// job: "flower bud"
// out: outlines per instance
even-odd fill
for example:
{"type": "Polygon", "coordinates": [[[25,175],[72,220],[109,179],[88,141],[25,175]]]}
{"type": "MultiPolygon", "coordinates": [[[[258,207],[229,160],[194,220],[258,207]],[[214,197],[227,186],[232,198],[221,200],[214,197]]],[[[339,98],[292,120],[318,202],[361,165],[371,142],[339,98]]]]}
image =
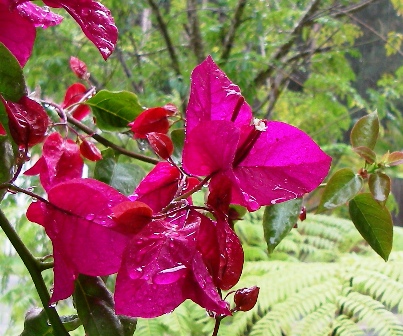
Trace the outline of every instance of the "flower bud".
{"type": "Polygon", "coordinates": [[[236,306],[234,310],[237,311],[248,311],[252,309],[255,305],[256,304],[260,288],[256,286],[252,286],[254,287],[238,289],[235,293],[234,297],[234,301],[236,306]]]}

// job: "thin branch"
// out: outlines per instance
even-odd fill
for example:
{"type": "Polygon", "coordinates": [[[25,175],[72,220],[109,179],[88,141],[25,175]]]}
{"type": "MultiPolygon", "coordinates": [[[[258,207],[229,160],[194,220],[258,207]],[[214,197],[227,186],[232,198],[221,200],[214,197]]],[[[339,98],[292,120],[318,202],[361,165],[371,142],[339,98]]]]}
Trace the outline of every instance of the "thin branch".
{"type": "Polygon", "coordinates": [[[365,0],[360,3],[351,5],[339,10],[335,11],[336,12],[329,14],[334,17],[339,17],[344,16],[348,14],[351,14],[363,9],[368,6],[379,1],[380,0],[365,0]]]}
{"type": "Polygon", "coordinates": [[[50,296],[46,285],[42,277],[40,268],[36,259],[30,252],[24,244],[2,211],[0,209],[0,226],[8,238],[25,265],[30,274],[50,323],[53,329],[54,335],[67,336],[69,335],[63,325],[55,308],[49,306],[50,296]]]}
{"type": "Polygon", "coordinates": [[[236,7],[234,15],[232,19],[230,27],[227,34],[224,39],[223,51],[221,55],[221,61],[222,63],[226,63],[228,61],[233,45],[235,37],[237,30],[241,24],[242,22],[242,18],[243,12],[247,2],[246,0],[239,0],[236,7]]]}
{"type": "Polygon", "coordinates": [[[127,65],[126,61],[125,61],[123,53],[121,49],[117,46],[116,46],[115,50],[116,56],[123,69],[124,72],[131,85],[133,90],[137,93],[141,92],[141,89],[133,79],[133,76],[131,71],[127,65]]]}
{"type": "Polygon", "coordinates": [[[181,72],[180,70],[178,58],[174,47],[168,32],[168,29],[159,9],[159,6],[153,1],[155,0],[148,0],[148,2],[153,12],[156,17],[159,29],[167,46],[168,50],[171,60],[172,66],[177,76],[181,76],[181,72]]]}
{"type": "Polygon", "coordinates": [[[159,160],[140,154],[130,151],[113,143],[100,135],[96,133],[90,128],[85,125],[76,119],[70,116],[67,116],[67,121],[81,130],[103,145],[113,149],[120,153],[129,157],[137,159],[141,161],[146,162],[153,164],[158,164],[159,160]]]}
{"type": "Polygon", "coordinates": [[[197,11],[197,0],[187,0],[187,12],[188,20],[190,25],[189,29],[190,43],[191,48],[199,64],[204,60],[205,56],[203,43],[197,11]]]}
{"type": "Polygon", "coordinates": [[[255,77],[254,82],[255,86],[261,86],[272,74],[276,67],[275,64],[283,58],[291,49],[302,30],[305,26],[313,22],[311,18],[319,7],[321,0],[313,0],[304,14],[294,27],[289,36],[287,42],[280,46],[274,54],[271,61],[271,65],[265,70],[261,72],[255,77]]]}

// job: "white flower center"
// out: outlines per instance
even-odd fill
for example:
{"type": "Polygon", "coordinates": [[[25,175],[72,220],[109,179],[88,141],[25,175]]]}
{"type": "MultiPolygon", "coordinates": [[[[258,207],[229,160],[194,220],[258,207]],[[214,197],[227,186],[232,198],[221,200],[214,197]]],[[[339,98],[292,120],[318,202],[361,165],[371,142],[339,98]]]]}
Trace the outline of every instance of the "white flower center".
{"type": "Polygon", "coordinates": [[[255,128],[257,130],[262,132],[267,130],[267,127],[265,122],[263,122],[265,121],[257,118],[254,118],[253,121],[253,125],[255,128]]]}

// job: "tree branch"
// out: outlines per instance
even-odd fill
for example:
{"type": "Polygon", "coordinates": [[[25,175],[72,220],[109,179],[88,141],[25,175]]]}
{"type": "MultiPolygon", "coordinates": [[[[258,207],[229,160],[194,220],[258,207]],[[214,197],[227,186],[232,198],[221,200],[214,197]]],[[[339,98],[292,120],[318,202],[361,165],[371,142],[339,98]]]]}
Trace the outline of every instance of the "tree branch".
{"type": "Polygon", "coordinates": [[[25,265],[31,276],[43,306],[54,332],[53,335],[67,336],[69,335],[63,325],[55,308],[53,307],[49,307],[50,296],[46,285],[42,277],[40,268],[36,259],[30,252],[24,244],[2,211],[0,209],[0,226],[8,238],[25,265]]]}
{"type": "Polygon", "coordinates": [[[125,74],[131,85],[133,90],[137,93],[141,92],[141,89],[136,83],[133,79],[133,76],[131,70],[129,69],[125,60],[124,57],[122,50],[117,46],[116,45],[115,50],[117,58],[121,65],[125,74]]]}
{"type": "Polygon", "coordinates": [[[272,74],[276,67],[272,64],[275,64],[283,58],[291,49],[302,30],[307,24],[311,24],[313,22],[311,18],[318,8],[320,4],[321,0],[313,0],[308,7],[305,13],[302,17],[297,23],[290,34],[288,39],[286,43],[279,47],[272,57],[271,64],[266,70],[262,71],[255,77],[254,82],[255,86],[261,86],[272,74]]]}
{"type": "Polygon", "coordinates": [[[158,6],[154,1],[155,0],[148,0],[148,2],[153,12],[156,17],[159,29],[167,46],[173,68],[177,76],[181,76],[181,72],[180,70],[178,58],[175,50],[173,44],[169,35],[167,26],[162,16],[158,6]]]}
{"type": "Polygon", "coordinates": [[[234,15],[232,19],[230,27],[224,39],[223,51],[221,55],[221,62],[225,64],[227,62],[231,52],[237,30],[241,24],[242,22],[242,18],[243,12],[247,2],[246,0],[239,0],[236,7],[234,15]]]}
{"type": "Polygon", "coordinates": [[[203,61],[205,57],[204,48],[202,38],[200,30],[200,26],[197,13],[197,0],[187,0],[187,12],[188,20],[190,25],[189,29],[190,43],[191,48],[199,64],[203,61]]]}

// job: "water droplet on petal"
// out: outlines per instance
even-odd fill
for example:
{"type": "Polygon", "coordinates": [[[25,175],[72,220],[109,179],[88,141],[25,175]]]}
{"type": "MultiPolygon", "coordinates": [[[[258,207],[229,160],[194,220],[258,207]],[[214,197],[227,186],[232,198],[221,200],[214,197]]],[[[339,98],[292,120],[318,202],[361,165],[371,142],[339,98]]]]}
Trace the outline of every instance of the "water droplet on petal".
{"type": "Polygon", "coordinates": [[[129,277],[134,280],[139,278],[141,277],[143,273],[143,269],[140,267],[137,268],[129,270],[129,277]]]}
{"type": "Polygon", "coordinates": [[[154,283],[159,284],[170,284],[175,282],[186,275],[187,271],[187,267],[181,264],[178,266],[161,271],[154,275],[153,280],[154,283]]]}
{"type": "Polygon", "coordinates": [[[95,217],[95,214],[91,213],[85,216],[86,220],[93,221],[95,217]]]}

